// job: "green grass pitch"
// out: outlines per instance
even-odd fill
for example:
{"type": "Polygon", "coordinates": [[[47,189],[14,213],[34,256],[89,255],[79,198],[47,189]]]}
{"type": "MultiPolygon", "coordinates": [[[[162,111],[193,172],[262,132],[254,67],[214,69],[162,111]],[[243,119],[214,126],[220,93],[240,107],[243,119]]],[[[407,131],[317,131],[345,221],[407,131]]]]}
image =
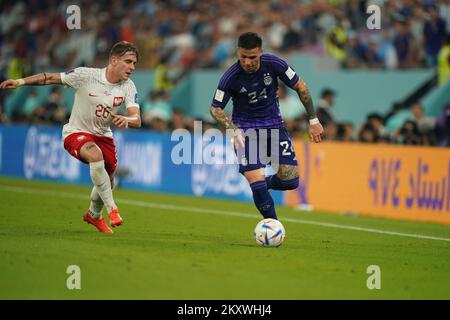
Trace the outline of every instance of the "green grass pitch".
{"type": "Polygon", "coordinates": [[[280,248],[263,248],[256,246],[253,236],[253,228],[261,218],[252,204],[239,202],[138,192],[126,190],[115,190],[115,197],[125,221],[124,225],[114,229],[114,235],[101,234],[81,220],[88,204],[89,187],[14,179],[2,177],[0,183],[0,299],[276,299],[450,299],[450,226],[379,219],[357,216],[348,216],[319,212],[301,212],[286,208],[277,208],[278,214],[286,229],[286,240],[280,248]],[[71,265],[79,265],[81,273],[81,290],[69,290],[65,284],[69,276],[66,269],[71,265]],[[379,265],[381,273],[381,289],[368,290],[367,284],[369,265],[379,265]]]}

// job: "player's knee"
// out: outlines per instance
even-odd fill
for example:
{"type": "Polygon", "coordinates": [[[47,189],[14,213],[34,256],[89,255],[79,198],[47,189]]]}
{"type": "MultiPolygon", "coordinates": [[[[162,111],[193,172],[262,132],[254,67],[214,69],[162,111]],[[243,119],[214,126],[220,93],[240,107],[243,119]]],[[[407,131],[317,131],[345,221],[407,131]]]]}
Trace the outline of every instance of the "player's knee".
{"type": "Polygon", "coordinates": [[[81,150],[81,154],[89,163],[92,162],[96,162],[104,160],[102,151],[100,149],[95,143],[91,142],[84,144],[81,150]]]}
{"type": "Polygon", "coordinates": [[[92,149],[93,150],[90,154],[90,156],[91,162],[95,162],[102,161],[104,160],[102,152],[100,150],[92,149]]]}

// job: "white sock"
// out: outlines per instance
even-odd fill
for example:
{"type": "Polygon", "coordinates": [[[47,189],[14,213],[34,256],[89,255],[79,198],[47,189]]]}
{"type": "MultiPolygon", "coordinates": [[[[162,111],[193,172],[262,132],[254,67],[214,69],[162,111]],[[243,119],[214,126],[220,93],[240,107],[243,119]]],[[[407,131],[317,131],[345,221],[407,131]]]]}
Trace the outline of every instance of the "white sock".
{"type": "Polygon", "coordinates": [[[92,162],[89,164],[90,168],[90,175],[96,189],[99,195],[106,207],[109,213],[113,209],[118,209],[113,199],[112,191],[111,186],[110,180],[104,166],[104,160],[96,162],[92,162]]]}
{"type": "Polygon", "coordinates": [[[104,205],[103,201],[100,196],[95,186],[94,186],[91,192],[91,197],[90,195],[91,202],[90,204],[89,211],[92,217],[97,220],[101,218],[104,205]]]}

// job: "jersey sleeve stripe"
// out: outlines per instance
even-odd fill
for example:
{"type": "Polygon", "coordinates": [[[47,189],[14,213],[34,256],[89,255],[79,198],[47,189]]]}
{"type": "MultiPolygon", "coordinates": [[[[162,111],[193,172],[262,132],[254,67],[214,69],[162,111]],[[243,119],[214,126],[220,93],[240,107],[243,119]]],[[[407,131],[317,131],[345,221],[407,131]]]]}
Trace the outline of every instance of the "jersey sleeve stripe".
{"type": "Polygon", "coordinates": [[[285,63],[287,62],[283,59],[277,56],[269,54],[264,54],[262,57],[263,60],[274,60],[285,63]]]}
{"type": "Polygon", "coordinates": [[[235,65],[230,68],[223,76],[219,83],[219,87],[223,88],[227,85],[230,78],[236,74],[239,69],[236,63],[235,65]]]}
{"type": "Polygon", "coordinates": [[[273,61],[278,62],[283,64],[287,64],[286,61],[278,57],[274,56],[265,56],[264,55],[263,60],[268,61],[273,61]]]}
{"type": "Polygon", "coordinates": [[[224,88],[228,83],[231,78],[237,73],[237,69],[235,70],[233,71],[235,72],[229,73],[224,75],[219,83],[219,87],[224,88]]]}
{"type": "Polygon", "coordinates": [[[276,64],[284,68],[289,66],[287,64],[282,62],[279,60],[266,60],[267,62],[271,62],[276,64]]]}

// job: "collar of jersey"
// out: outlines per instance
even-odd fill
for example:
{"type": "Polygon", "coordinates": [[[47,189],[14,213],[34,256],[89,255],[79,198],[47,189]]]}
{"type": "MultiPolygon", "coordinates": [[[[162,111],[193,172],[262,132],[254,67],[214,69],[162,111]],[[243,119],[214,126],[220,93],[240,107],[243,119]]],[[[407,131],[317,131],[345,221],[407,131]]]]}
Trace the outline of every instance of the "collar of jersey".
{"type": "Polygon", "coordinates": [[[102,69],[101,70],[101,75],[102,81],[109,85],[114,86],[121,84],[122,81],[118,81],[120,82],[113,84],[115,83],[111,83],[107,80],[106,75],[106,67],[102,69]]]}

